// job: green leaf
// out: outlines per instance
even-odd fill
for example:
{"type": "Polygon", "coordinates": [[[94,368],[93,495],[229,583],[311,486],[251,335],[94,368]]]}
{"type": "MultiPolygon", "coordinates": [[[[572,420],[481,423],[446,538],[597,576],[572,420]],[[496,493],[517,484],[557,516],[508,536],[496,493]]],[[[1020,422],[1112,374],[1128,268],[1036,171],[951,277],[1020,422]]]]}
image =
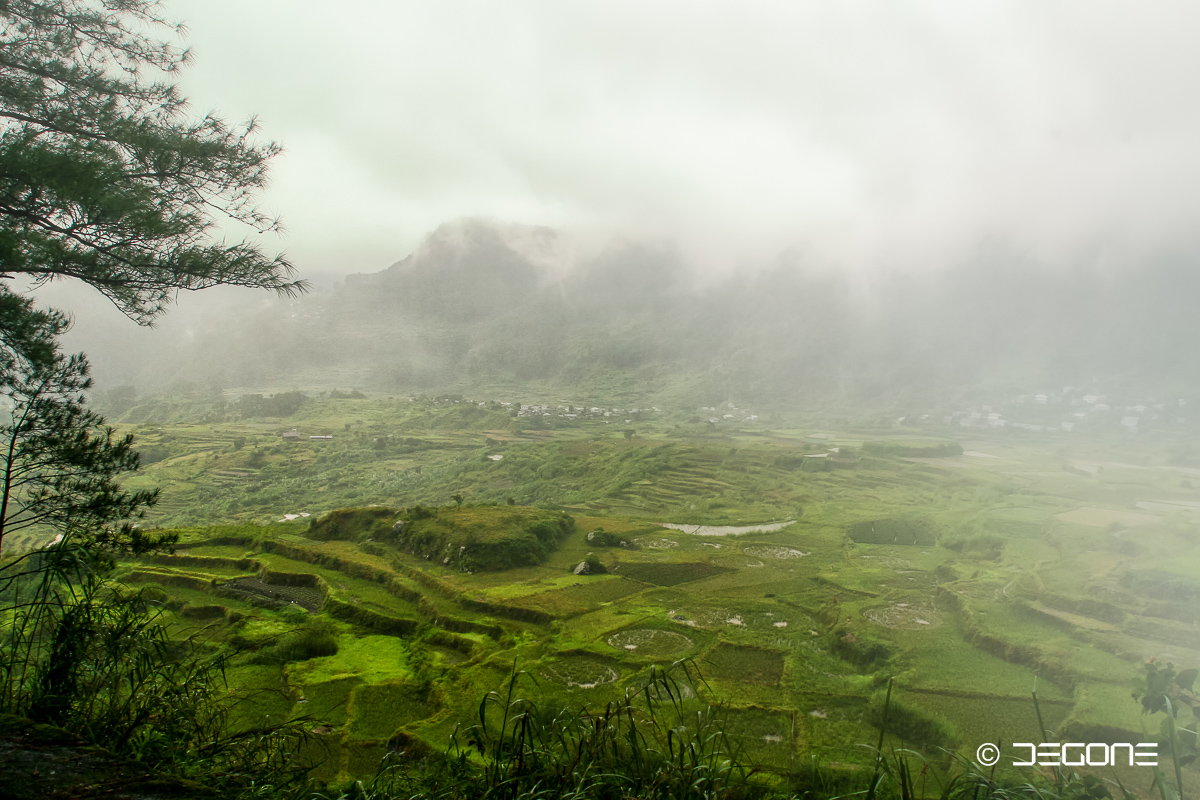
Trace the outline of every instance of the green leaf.
{"type": "Polygon", "coordinates": [[[1197,677],[1200,673],[1200,669],[1193,668],[1184,671],[1178,674],[1175,679],[1175,683],[1180,687],[1188,690],[1192,689],[1194,683],[1197,677]]]}

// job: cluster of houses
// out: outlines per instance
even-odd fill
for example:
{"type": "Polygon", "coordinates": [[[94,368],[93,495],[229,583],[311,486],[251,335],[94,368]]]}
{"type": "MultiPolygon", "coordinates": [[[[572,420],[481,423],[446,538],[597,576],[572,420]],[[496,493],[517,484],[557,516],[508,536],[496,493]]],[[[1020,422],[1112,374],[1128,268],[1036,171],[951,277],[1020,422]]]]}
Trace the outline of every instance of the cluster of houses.
{"type": "Polygon", "coordinates": [[[645,419],[648,414],[661,411],[657,407],[628,409],[575,406],[570,404],[556,406],[532,404],[519,404],[516,416],[525,418],[542,417],[555,417],[571,420],[580,419],[609,421],[613,418],[629,423],[639,419],[645,419]]]}
{"type": "Polygon", "coordinates": [[[722,406],[700,407],[699,412],[715,415],[708,417],[708,423],[715,425],[722,422],[738,421],[743,422],[754,422],[759,419],[758,415],[745,408],[739,408],[731,402],[727,402],[722,406]],[[714,416],[719,412],[720,416],[714,416]]]}
{"type": "Polygon", "coordinates": [[[1118,428],[1135,433],[1153,423],[1157,426],[1183,426],[1190,422],[1185,414],[1187,399],[1175,399],[1163,402],[1151,397],[1142,397],[1133,403],[1116,401],[1105,395],[1067,387],[1058,392],[1017,395],[1002,403],[980,405],[939,417],[924,414],[917,417],[901,417],[897,423],[923,425],[940,423],[946,426],[987,429],[1009,429],[1071,432],[1079,429],[1118,428]]]}
{"type": "MultiPolygon", "coordinates": [[[[522,418],[553,417],[571,420],[580,419],[609,420],[616,419],[629,423],[641,419],[646,419],[649,414],[662,411],[656,407],[639,408],[595,407],[563,403],[557,405],[468,400],[459,397],[443,396],[433,400],[433,405],[474,405],[481,409],[497,407],[506,411],[516,410],[516,416],[522,418]]],[[[414,403],[418,398],[410,398],[414,403]]]]}

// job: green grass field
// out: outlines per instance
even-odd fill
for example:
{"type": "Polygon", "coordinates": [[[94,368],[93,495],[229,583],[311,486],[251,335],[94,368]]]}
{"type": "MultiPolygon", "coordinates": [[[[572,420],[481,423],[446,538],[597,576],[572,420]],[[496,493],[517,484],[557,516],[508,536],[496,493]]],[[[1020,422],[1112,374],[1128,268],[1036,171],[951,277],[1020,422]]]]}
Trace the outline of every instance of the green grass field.
{"type": "Polygon", "coordinates": [[[1147,657],[1200,666],[1195,606],[1200,599],[1200,515],[1186,510],[1200,493],[1164,460],[1170,440],[1129,442],[991,435],[957,442],[910,430],[731,427],[718,431],[671,416],[637,421],[632,437],[598,421],[548,419],[535,425],[502,411],[447,402],[372,399],[313,402],[294,418],[205,425],[159,424],[131,428],[157,458],[129,484],[165,488],[150,523],[180,527],[178,554],[125,564],[130,581],[163,588],[181,629],[203,623],[214,640],[242,650],[229,681],[249,695],[239,718],[244,725],[268,715],[307,716],[327,757],[319,769],[326,778],[365,775],[399,732],[442,749],[455,726],[472,718],[484,693],[503,685],[514,666],[529,673],[534,694],[548,707],[615,700],[654,666],[688,658],[705,677],[697,691],[728,709],[729,733],[756,764],[785,772],[803,763],[869,764],[878,693],[889,678],[911,714],[954,734],[949,745],[968,755],[983,741],[1024,741],[1036,735],[1030,694],[1036,685],[1050,729],[1139,736],[1142,720],[1127,686],[1147,657]],[[337,653],[289,659],[319,618],[337,653]],[[718,526],[785,525],[738,534],[701,536],[657,523],[718,526]],[[1072,465],[1135,460],[1157,468],[1084,470],[1072,465]],[[334,440],[284,442],[281,432],[333,434],[334,440]],[[605,574],[575,574],[589,556],[604,567],[605,574]]]}

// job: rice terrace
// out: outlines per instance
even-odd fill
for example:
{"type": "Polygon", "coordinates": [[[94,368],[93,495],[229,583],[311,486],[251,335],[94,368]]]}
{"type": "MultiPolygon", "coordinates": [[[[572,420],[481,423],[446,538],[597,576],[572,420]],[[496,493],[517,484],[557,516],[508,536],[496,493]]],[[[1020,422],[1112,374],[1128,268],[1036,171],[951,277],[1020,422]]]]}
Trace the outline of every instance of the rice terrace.
{"type": "MultiPolygon", "coordinates": [[[[656,669],[682,662],[695,672],[689,702],[715,705],[740,757],[773,775],[795,775],[818,762],[833,773],[871,770],[891,679],[885,747],[910,748],[934,760],[971,755],[982,742],[1033,742],[1039,721],[1062,741],[1142,741],[1145,721],[1128,688],[1146,660],[1200,665],[1199,534],[1192,470],[1168,464],[1169,437],[939,430],[860,422],[833,431],[762,422],[713,425],[667,411],[642,413],[631,436],[600,420],[556,418],[531,424],[490,401],[315,397],[292,417],[209,423],[125,421],[156,459],[132,479],[169,487],[149,523],[181,534],[176,551],[123,562],[121,576],[161,597],[180,636],[190,631],[239,651],[228,674],[232,689],[245,694],[239,725],[304,716],[313,777],[327,781],[369,776],[389,751],[438,751],[478,713],[479,698],[524,672],[522,690],[544,708],[605,707],[656,669]],[[333,432],[329,440],[284,440],[292,429],[333,432]]],[[[1144,787],[1147,773],[1118,768],[1122,780],[1144,787]]]]}
{"type": "Polygon", "coordinates": [[[0,0],[0,800],[1195,800],[1200,794],[1200,245],[1200,116],[1186,103],[1200,68],[1196,4],[986,3],[404,3],[335,4],[180,0],[0,0]]]}

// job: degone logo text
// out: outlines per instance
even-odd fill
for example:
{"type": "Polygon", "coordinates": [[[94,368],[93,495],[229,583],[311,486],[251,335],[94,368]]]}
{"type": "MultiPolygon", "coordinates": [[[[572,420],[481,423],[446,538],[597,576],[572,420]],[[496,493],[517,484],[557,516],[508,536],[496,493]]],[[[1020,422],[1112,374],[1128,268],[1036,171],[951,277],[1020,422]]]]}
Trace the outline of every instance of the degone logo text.
{"type": "MultiPolygon", "coordinates": [[[[1018,751],[1018,755],[1026,756],[1028,760],[1013,760],[1014,767],[1042,766],[1092,767],[1113,766],[1157,766],[1157,743],[1133,743],[1015,743],[1011,746],[1018,751]],[[1027,753],[1019,752],[1028,749],[1027,753]]],[[[999,761],[1000,751],[996,745],[985,743],[977,749],[977,761],[984,766],[993,766],[999,761]]]]}

